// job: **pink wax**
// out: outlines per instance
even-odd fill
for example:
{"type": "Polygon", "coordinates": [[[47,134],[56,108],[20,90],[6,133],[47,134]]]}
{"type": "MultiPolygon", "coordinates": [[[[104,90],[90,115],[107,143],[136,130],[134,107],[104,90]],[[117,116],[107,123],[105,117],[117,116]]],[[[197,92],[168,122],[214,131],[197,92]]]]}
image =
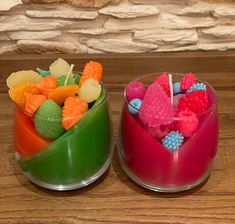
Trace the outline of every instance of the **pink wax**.
{"type": "Polygon", "coordinates": [[[209,105],[208,110],[199,116],[199,127],[196,133],[191,137],[187,139],[179,149],[172,152],[167,150],[158,140],[156,140],[143,129],[135,117],[128,112],[127,102],[125,102],[122,115],[121,132],[122,156],[126,166],[133,174],[145,182],[158,186],[174,187],[190,184],[196,181],[204,175],[209,169],[217,151],[218,133],[218,117],[215,102],[216,100],[214,91],[207,85],[207,91],[209,99],[209,105]]]}

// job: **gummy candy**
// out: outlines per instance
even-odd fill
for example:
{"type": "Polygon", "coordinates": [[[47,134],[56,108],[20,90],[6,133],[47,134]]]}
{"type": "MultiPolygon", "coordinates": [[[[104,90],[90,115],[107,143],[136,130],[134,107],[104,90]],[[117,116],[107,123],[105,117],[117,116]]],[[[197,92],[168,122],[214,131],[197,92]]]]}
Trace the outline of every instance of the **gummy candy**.
{"type": "Polygon", "coordinates": [[[179,94],[181,91],[181,82],[176,82],[173,84],[173,88],[174,94],[179,94]]]}
{"type": "Polygon", "coordinates": [[[131,100],[128,105],[128,111],[132,114],[136,114],[138,113],[142,103],[142,100],[137,98],[135,98],[131,100]]]}
{"type": "Polygon", "coordinates": [[[27,70],[23,71],[20,71],[12,73],[7,79],[6,82],[8,87],[11,88],[19,84],[24,83],[36,83],[40,81],[42,77],[36,72],[31,70],[27,70]]]}
{"type": "Polygon", "coordinates": [[[144,128],[148,134],[149,134],[156,139],[161,139],[169,133],[170,129],[170,125],[160,125],[162,126],[154,127],[145,126],[145,128],[144,128]]]}
{"type": "Polygon", "coordinates": [[[188,73],[184,75],[181,81],[181,89],[183,92],[187,90],[193,85],[196,83],[196,76],[192,73],[188,73]]]}
{"type": "Polygon", "coordinates": [[[63,115],[62,124],[65,130],[67,130],[70,128],[80,120],[82,116],[82,114],[88,110],[88,106],[87,102],[86,102],[79,97],[77,96],[73,96],[69,97],[65,100],[63,110],[63,115]]]}
{"type": "Polygon", "coordinates": [[[62,108],[56,104],[53,100],[49,99],[48,99],[44,101],[44,102],[35,113],[34,120],[36,130],[43,136],[50,139],[55,139],[62,135],[64,131],[61,121],[62,121],[62,108]]]}
{"type": "Polygon", "coordinates": [[[37,95],[25,92],[24,94],[25,96],[25,111],[30,114],[33,114],[41,105],[46,99],[47,98],[43,95],[37,95]]]}
{"type": "Polygon", "coordinates": [[[36,70],[42,77],[46,77],[46,76],[50,75],[50,71],[43,70],[39,68],[36,68],[36,70]]]}
{"type": "Polygon", "coordinates": [[[70,66],[67,61],[66,61],[63,59],[59,58],[51,64],[49,68],[50,72],[53,77],[58,78],[60,76],[65,75],[65,77],[68,73],[70,69],[70,66]]]}
{"type": "Polygon", "coordinates": [[[78,92],[79,88],[77,85],[70,85],[68,86],[60,86],[51,91],[48,95],[48,98],[54,100],[57,104],[61,105],[65,100],[67,97],[72,96],[76,94],[78,92]]]}
{"type": "Polygon", "coordinates": [[[55,78],[52,76],[47,76],[45,77],[39,82],[33,85],[35,86],[35,87],[39,89],[39,90],[44,96],[48,97],[49,92],[50,92],[54,89],[56,88],[56,83],[57,83],[55,78]]]}
{"type": "Polygon", "coordinates": [[[167,95],[168,96],[170,96],[170,89],[169,78],[169,74],[164,72],[164,73],[157,77],[158,78],[154,81],[157,83],[161,86],[167,95]]]}
{"type": "MultiPolygon", "coordinates": [[[[64,76],[61,76],[56,79],[57,81],[57,88],[59,86],[63,86],[66,79],[66,76],[62,75],[64,76]]],[[[66,84],[67,85],[73,85],[78,84],[76,83],[74,78],[69,78],[66,84]]]]}
{"type": "Polygon", "coordinates": [[[174,112],[171,104],[170,99],[166,94],[165,92],[158,83],[154,82],[148,88],[144,97],[142,104],[140,108],[139,117],[143,124],[152,127],[156,127],[162,125],[166,125],[172,123],[173,119],[174,112]]]}
{"type": "Polygon", "coordinates": [[[181,98],[180,97],[179,103],[177,109],[178,112],[182,110],[184,110],[188,109],[193,112],[197,114],[203,112],[207,109],[208,105],[208,99],[207,92],[203,90],[195,90],[192,92],[187,94],[181,98]]]}
{"type": "Polygon", "coordinates": [[[186,137],[190,137],[197,129],[198,123],[198,119],[195,113],[192,112],[188,110],[183,110],[185,111],[180,111],[177,115],[178,120],[176,122],[176,126],[179,131],[186,137]]]}
{"type": "Polygon", "coordinates": [[[97,80],[97,81],[101,81],[102,77],[102,66],[99,62],[92,61],[88,62],[85,66],[81,77],[80,78],[80,85],[82,85],[86,80],[91,78],[97,80]]]}
{"type": "Polygon", "coordinates": [[[163,145],[170,151],[175,151],[173,150],[179,149],[183,142],[184,138],[182,134],[178,131],[171,131],[162,141],[163,145]]]}
{"type": "Polygon", "coordinates": [[[142,100],[144,97],[146,90],[144,84],[138,81],[132,81],[134,82],[130,82],[127,86],[125,91],[127,100],[130,101],[135,98],[138,98],[142,100]]]}
{"type": "Polygon", "coordinates": [[[9,94],[13,101],[19,105],[20,106],[24,107],[25,103],[25,97],[24,93],[28,93],[37,94],[39,93],[38,89],[35,87],[30,83],[20,83],[22,84],[17,84],[17,85],[9,89],[9,94]]]}
{"type": "Polygon", "coordinates": [[[79,91],[79,95],[81,98],[82,99],[89,103],[97,99],[99,96],[101,92],[101,86],[98,81],[97,81],[93,79],[87,79],[81,86],[81,87],[79,91]]]}

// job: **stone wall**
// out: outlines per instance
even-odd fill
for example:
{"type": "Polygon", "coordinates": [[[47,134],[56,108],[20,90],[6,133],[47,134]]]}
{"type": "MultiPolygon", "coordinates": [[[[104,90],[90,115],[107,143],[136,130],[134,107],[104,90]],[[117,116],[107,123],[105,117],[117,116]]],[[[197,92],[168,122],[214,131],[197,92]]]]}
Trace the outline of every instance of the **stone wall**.
{"type": "Polygon", "coordinates": [[[45,53],[94,53],[113,52],[118,53],[137,52],[156,52],[173,51],[196,50],[220,50],[235,49],[235,1],[232,0],[221,3],[221,1],[177,0],[84,0],[9,0],[0,2],[0,54],[45,53]]]}

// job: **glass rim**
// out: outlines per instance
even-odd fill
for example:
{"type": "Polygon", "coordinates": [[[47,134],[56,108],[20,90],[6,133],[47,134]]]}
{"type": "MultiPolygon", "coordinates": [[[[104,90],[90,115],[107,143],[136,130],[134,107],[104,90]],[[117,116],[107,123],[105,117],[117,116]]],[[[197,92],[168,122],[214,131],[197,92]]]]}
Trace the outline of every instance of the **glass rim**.
{"type": "MultiPolygon", "coordinates": [[[[82,116],[86,114],[85,113],[89,112],[93,110],[99,106],[106,100],[107,96],[107,89],[103,82],[100,81],[99,84],[100,82],[102,89],[101,87],[101,92],[99,97],[97,99],[101,96],[102,92],[102,90],[104,91],[104,95],[101,101],[99,101],[97,105],[93,105],[91,108],[86,111],[87,112],[82,113],[82,116]]],[[[22,108],[24,107],[17,104],[17,103],[13,101],[14,104],[16,108],[17,108],[26,115],[30,118],[34,118],[34,116],[36,111],[35,110],[34,114],[31,114],[24,110],[26,109],[22,108]]],[[[50,122],[56,121],[60,121],[57,119],[43,119],[41,120],[52,121],[50,122]]],[[[78,117],[76,116],[72,116],[68,117],[68,119],[72,119],[78,117]]],[[[60,106],[62,110],[63,108],[59,105],[57,106],[60,106]]]]}
{"type": "MultiPolygon", "coordinates": [[[[212,92],[214,96],[214,101],[205,111],[195,114],[199,117],[200,117],[216,108],[216,104],[217,100],[216,93],[215,89],[209,83],[205,81],[203,81],[197,78],[196,80],[200,82],[200,83],[204,83],[205,85],[209,87],[212,92]]],[[[147,73],[129,81],[128,83],[136,81],[140,81],[140,80],[148,77],[155,76],[156,76],[157,79],[157,73],[147,73]]],[[[159,116],[155,117],[160,119],[163,118],[173,118],[173,120],[179,120],[176,116],[175,112],[173,116],[159,116]]],[[[128,106],[129,102],[126,96],[126,91],[127,83],[126,85],[123,92],[123,96],[126,104],[127,104],[128,106]]],[[[166,74],[171,74],[173,79],[174,76],[180,77],[183,77],[184,74],[180,73],[170,73],[170,72],[166,74]]],[[[132,105],[130,106],[133,108],[139,113],[140,111],[139,109],[132,105]]],[[[144,82],[143,84],[146,86],[146,85],[144,82]]],[[[159,75],[161,74],[160,72],[159,75]]]]}

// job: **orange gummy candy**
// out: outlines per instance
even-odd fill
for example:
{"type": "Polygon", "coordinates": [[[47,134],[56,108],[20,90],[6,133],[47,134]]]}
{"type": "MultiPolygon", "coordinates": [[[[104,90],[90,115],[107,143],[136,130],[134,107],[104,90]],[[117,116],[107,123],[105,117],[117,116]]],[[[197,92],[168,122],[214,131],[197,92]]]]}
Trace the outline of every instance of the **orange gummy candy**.
{"type": "Polygon", "coordinates": [[[87,63],[84,68],[82,75],[80,79],[80,87],[86,80],[91,78],[96,80],[99,81],[102,79],[102,66],[99,62],[91,61],[87,63]]]}
{"type": "Polygon", "coordinates": [[[85,112],[88,110],[88,106],[87,102],[86,102],[79,97],[77,96],[73,96],[67,98],[64,103],[63,112],[62,125],[66,131],[67,130],[70,128],[80,120],[84,112],[85,112]]]}
{"type": "Polygon", "coordinates": [[[30,114],[33,114],[41,105],[46,99],[47,98],[43,95],[37,95],[25,92],[24,94],[25,96],[25,102],[26,100],[25,107],[25,111],[30,114]]]}
{"type": "Polygon", "coordinates": [[[56,88],[57,82],[56,78],[55,78],[52,76],[47,76],[45,77],[39,82],[33,85],[45,96],[48,97],[49,92],[50,92],[54,89],[56,88]]]}
{"type": "Polygon", "coordinates": [[[60,105],[61,104],[66,100],[66,98],[74,95],[78,92],[79,88],[77,85],[69,85],[67,86],[60,86],[51,91],[48,95],[48,98],[54,100],[56,103],[60,105]]]}
{"type": "Polygon", "coordinates": [[[39,92],[37,88],[35,87],[30,83],[21,83],[9,89],[9,94],[13,101],[19,105],[20,106],[24,107],[25,103],[25,93],[38,94],[39,92]]]}

